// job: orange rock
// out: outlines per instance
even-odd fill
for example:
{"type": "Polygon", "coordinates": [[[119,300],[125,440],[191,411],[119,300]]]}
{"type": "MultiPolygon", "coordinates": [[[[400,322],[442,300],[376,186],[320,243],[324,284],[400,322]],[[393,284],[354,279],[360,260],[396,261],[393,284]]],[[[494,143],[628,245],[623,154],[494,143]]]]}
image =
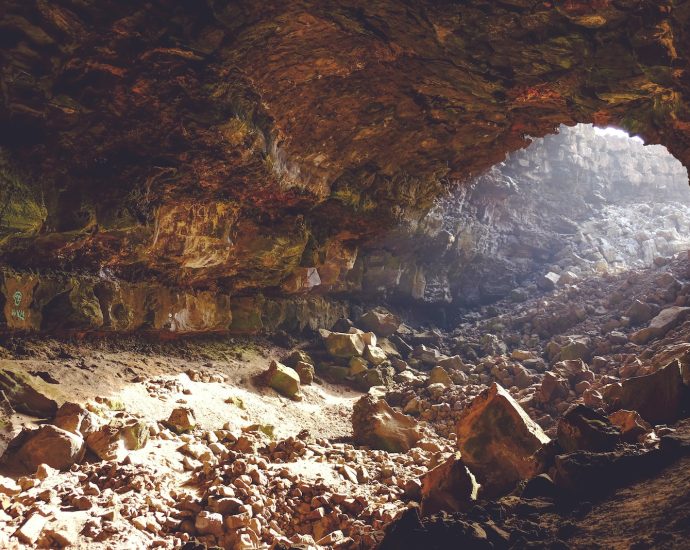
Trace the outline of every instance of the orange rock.
{"type": "Polygon", "coordinates": [[[542,430],[527,414],[505,389],[495,382],[491,387],[480,394],[473,401],[462,413],[458,421],[456,430],[458,447],[462,454],[463,461],[477,478],[482,487],[482,495],[486,497],[496,496],[511,490],[519,480],[531,478],[538,473],[538,462],[535,456],[542,446],[551,441],[542,430]]]}

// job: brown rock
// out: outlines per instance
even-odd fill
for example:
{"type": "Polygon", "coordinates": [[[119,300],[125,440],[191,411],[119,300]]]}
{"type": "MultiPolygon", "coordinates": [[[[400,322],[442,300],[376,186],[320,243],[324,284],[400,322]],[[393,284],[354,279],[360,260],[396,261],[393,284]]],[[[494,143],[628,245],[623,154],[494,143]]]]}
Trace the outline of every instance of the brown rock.
{"type": "Polygon", "coordinates": [[[188,407],[177,407],[172,410],[168,419],[165,423],[170,429],[179,434],[188,432],[194,429],[196,425],[196,421],[194,413],[192,409],[188,407]]]}
{"type": "Polygon", "coordinates": [[[688,389],[683,383],[680,361],[676,360],[652,374],[636,377],[623,381],[618,404],[624,409],[637,411],[643,419],[652,424],[670,424],[682,417],[688,409],[689,404],[688,395],[688,389]]]}
{"type": "Polygon", "coordinates": [[[362,356],[365,349],[365,342],[359,334],[329,332],[325,338],[324,342],[327,350],[333,357],[340,358],[350,358],[354,356],[362,356]]]}
{"type": "Polygon", "coordinates": [[[638,441],[640,437],[648,433],[652,430],[652,426],[642,419],[638,412],[621,409],[609,415],[608,417],[611,423],[619,428],[621,432],[624,441],[633,443],[638,441]]]}
{"type": "Polygon", "coordinates": [[[538,395],[539,400],[544,403],[550,403],[556,399],[566,397],[568,394],[569,388],[568,381],[551,372],[546,372],[542,380],[538,395]]]}
{"type": "Polygon", "coordinates": [[[49,519],[38,513],[33,513],[25,523],[15,532],[15,536],[24,543],[32,545],[36,543],[47,523],[49,519]]]}
{"type": "Polygon", "coordinates": [[[542,446],[550,441],[539,426],[533,422],[516,401],[498,384],[494,383],[491,387],[479,394],[461,414],[456,429],[458,447],[462,454],[463,461],[474,474],[481,485],[482,495],[489,497],[498,495],[510,491],[518,481],[530,478],[537,474],[538,464],[535,455],[542,446]]]}
{"type": "Polygon", "coordinates": [[[75,403],[66,402],[59,408],[53,421],[54,425],[67,431],[86,437],[98,428],[99,421],[97,416],[80,405],[75,403]]]}
{"type": "Polygon", "coordinates": [[[300,383],[303,385],[311,385],[313,382],[315,374],[315,370],[314,365],[303,361],[299,361],[294,368],[297,373],[299,377],[300,383]]]}
{"type": "Polygon", "coordinates": [[[462,460],[460,453],[456,453],[445,461],[428,472],[422,478],[421,500],[422,515],[427,516],[442,511],[452,513],[467,510],[476,498],[479,487],[469,470],[462,460]]]}
{"type": "Polygon", "coordinates": [[[376,335],[384,338],[392,335],[397,331],[401,323],[400,318],[384,308],[376,308],[365,313],[359,320],[359,324],[366,330],[374,332],[376,335]]]}
{"type": "MultiPolygon", "coordinates": [[[[32,472],[35,472],[40,464],[46,464],[51,467],[60,470],[65,470],[82,460],[85,451],[84,440],[81,436],[51,425],[45,425],[35,430],[22,432],[16,438],[22,442],[15,457],[32,472]]],[[[14,446],[12,443],[8,451],[14,446]]]]}
{"type": "Polygon", "coordinates": [[[355,442],[359,445],[364,445],[374,449],[385,450],[391,452],[406,452],[418,441],[422,438],[422,434],[413,418],[392,409],[384,399],[378,399],[369,394],[359,399],[353,408],[352,421],[355,442]]]}
{"type": "Polygon", "coordinates": [[[14,371],[8,368],[0,370],[0,389],[15,410],[22,413],[40,418],[52,418],[55,414],[57,410],[57,402],[36,389],[28,378],[26,374],[14,371]]]}
{"type": "Polygon", "coordinates": [[[566,414],[559,419],[557,427],[557,440],[561,447],[568,452],[579,450],[598,452],[610,451],[621,441],[621,433],[606,417],[583,405],[576,405],[568,410],[566,414]]]}

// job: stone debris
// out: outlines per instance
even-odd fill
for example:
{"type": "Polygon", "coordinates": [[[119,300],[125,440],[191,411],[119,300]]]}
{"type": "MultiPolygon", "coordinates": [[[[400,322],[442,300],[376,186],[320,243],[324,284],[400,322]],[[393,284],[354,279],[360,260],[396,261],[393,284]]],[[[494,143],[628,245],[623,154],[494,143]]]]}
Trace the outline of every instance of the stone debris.
{"type": "Polygon", "coordinates": [[[8,449],[5,456],[11,456],[20,462],[31,472],[35,472],[41,464],[46,464],[56,469],[63,470],[70,468],[73,464],[81,461],[84,455],[85,449],[84,440],[81,436],[51,425],[46,425],[32,431],[24,431],[17,436],[8,449]],[[12,450],[17,447],[16,454],[12,450]]]}

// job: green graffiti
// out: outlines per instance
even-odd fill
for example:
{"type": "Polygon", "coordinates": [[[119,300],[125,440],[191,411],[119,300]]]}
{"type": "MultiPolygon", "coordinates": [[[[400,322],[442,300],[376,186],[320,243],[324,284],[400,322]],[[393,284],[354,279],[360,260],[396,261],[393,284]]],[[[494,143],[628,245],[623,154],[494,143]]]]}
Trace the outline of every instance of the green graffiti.
{"type": "Polygon", "coordinates": [[[19,306],[22,300],[23,296],[21,292],[19,291],[15,291],[14,295],[13,293],[13,298],[15,306],[19,306]]]}
{"type": "Polygon", "coordinates": [[[11,316],[16,319],[21,321],[25,321],[25,314],[24,310],[13,309],[11,313],[11,316]]]}

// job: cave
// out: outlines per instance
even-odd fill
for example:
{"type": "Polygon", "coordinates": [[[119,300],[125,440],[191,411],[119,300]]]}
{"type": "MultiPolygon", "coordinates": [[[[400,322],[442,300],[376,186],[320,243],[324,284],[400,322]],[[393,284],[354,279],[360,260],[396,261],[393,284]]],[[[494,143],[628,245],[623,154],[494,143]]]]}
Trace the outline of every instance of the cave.
{"type": "Polygon", "coordinates": [[[416,1],[246,0],[0,0],[0,548],[353,549],[686,548],[690,529],[690,206],[690,3],[686,0],[420,0],[416,1]]]}

